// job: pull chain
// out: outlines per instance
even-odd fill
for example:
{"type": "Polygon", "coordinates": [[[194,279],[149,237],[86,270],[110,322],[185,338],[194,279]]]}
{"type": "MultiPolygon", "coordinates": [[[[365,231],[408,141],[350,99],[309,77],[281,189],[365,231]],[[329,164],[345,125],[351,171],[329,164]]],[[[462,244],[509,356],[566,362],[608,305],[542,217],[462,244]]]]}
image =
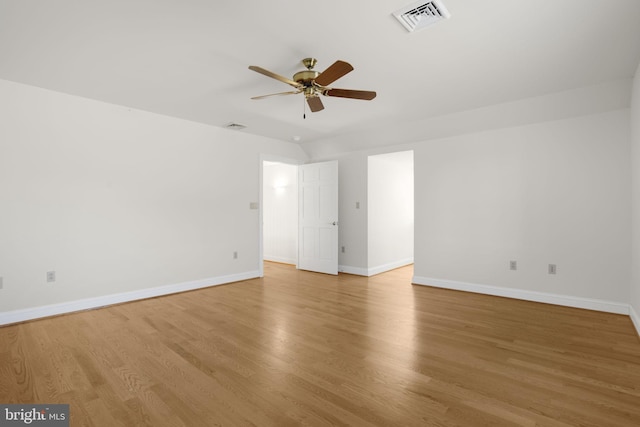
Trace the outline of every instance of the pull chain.
{"type": "Polygon", "coordinates": [[[303,119],[306,119],[306,97],[303,97],[303,119]]]}

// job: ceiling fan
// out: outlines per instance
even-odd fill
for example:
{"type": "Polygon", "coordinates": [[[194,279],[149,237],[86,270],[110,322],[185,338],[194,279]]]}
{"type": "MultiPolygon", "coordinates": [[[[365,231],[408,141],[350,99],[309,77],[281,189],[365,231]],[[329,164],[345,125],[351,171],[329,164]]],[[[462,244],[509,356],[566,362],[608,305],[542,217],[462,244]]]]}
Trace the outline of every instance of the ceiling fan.
{"type": "Polygon", "coordinates": [[[292,80],[257,66],[249,66],[249,69],[288,84],[297,90],[253,97],[250,99],[261,99],[272,96],[289,95],[303,93],[311,111],[316,112],[323,110],[324,106],[319,95],[327,96],[365,100],[373,100],[376,96],[376,92],[370,91],[330,88],[329,85],[353,70],[353,68],[349,63],[339,60],[335,62],[323,72],[318,72],[313,69],[317,62],[316,58],[304,58],[301,63],[308,69],[294,73],[292,80]]]}

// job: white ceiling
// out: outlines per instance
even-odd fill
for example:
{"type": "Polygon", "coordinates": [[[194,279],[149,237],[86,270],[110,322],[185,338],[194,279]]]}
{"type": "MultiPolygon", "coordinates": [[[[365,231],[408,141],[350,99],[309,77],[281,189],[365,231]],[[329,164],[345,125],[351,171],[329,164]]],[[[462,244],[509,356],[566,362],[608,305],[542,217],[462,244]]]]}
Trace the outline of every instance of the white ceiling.
{"type": "Polygon", "coordinates": [[[528,0],[443,0],[452,17],[422,31],[409,34],[390,14],[412,0],[371,1],[305,0],[240,1],[214,0],[0,0],[0,78],[216,126],[234,122],[248,125],[244,131],[291,142],[294,135],[301,136],[301,144],[366,138],[373,145],[379,145],[375,130],[483,107],[632,77],[640,59],[640,0],[559,0],[551,2],[528,0]],[[326,110],[303,117],[303,95],[250,100],[254,96],[290,90],[290,86],[248,70],[248,65],[257,65],[287,77],[303,68],[299,61],[309,55],[318,59],[317,70],[322,70],[339,58],[352,64],[355,70],[332,85],[341,88],[375,90],[379,95],[372,101],[323,98],[326,110]]]}

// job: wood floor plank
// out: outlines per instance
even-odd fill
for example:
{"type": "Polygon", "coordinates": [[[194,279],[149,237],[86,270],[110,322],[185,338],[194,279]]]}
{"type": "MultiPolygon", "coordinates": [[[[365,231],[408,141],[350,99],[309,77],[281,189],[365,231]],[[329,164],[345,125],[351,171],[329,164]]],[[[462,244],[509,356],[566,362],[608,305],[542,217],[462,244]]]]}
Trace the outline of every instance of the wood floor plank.
{"type": "Polygon", "coordinates": [[[0,328],[0,403],[70,403],[72,426],[312,426],[552,426],[640,426],[640,341],[628,316],[611,314],[427,287],[411,285],[411,266],[368,278],[342,274],[335,276],[305,272],[284,264],[266,263],[263,278],[19,324],[0,328]]]}

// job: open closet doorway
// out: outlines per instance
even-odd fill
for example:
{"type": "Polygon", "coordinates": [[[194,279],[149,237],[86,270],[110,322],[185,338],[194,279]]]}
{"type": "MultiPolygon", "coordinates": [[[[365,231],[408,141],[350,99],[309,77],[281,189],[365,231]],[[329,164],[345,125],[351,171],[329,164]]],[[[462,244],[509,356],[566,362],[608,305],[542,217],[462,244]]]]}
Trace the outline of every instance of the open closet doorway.
{"type": "Polygon", "coordinates": [[[368,156],[368,274],[373,275],[404,266],[413,264],[414,260],[414,166],[413,151],[399,152],[368,156]]]}
{"type": "Polygon", "coordinates": [[[262,260],[297,265],[298,255],[298,166],[294,164],[263,160],[262,165],[262,260]]]}

